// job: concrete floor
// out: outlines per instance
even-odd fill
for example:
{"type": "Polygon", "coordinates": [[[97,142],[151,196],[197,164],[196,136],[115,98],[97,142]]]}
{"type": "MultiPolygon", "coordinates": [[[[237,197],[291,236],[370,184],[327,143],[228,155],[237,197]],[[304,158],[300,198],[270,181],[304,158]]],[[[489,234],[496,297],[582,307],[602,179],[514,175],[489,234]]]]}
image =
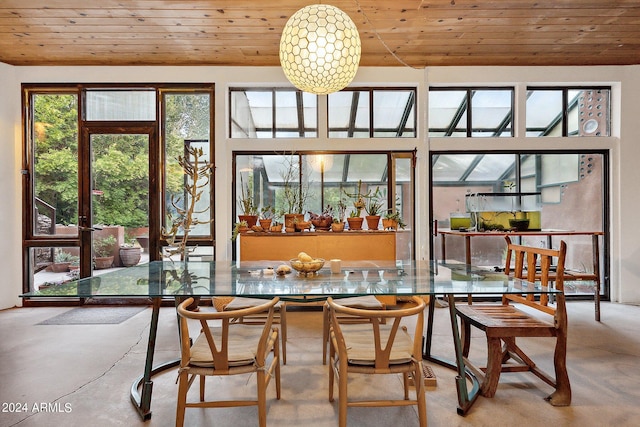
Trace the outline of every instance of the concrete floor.
{"type": "MultiPolygon", "coordinates": [[[[174,425],[177,387],[175,370],[156,376],[154,382],[151,420],[143,423],[129,400],[129,387],[143,369],[151,309],[147,309],[120,324],[110,325],[43,325],[37,324],[72,308],[41,307],[8,309],[0,312],[0,426],[56,426],[75,427],[146,426],[150,427],[174,425]]],[[[467,416],[457,416],[454,371],[431,364],[437,376],[437,387],[427,389],[428,418],[430,426],[636,426],[640,417],[640,307],[607,303],[602,305],[602,323],[594,322],[592,302],[569,302],[569,329],[568,364],[573,394],[572,406],[552,407],[542,399],[551,392],[551,388],[530,374],[503,374],[496,396],[491,399],[479,397],[467,416]]],[[[327,400],[327,367],[321,364],[321,313],[316,311],[293,311],[289,315],[288,363],[282,368],[283,397],[277,402],[273,382],[268,393],[268,424],[275,426],[337,426],[337,405],[327,400]]],[[[208,425],[241,427],[257,424],[257,411],[254,407],[221,409],[187,409],[186,426],[208,425]]],[[[349,426],[409,426],[418,424],[415,408],[349,408],[349,426]]],[[[155,360],[159,363],[176,358],[178,349],[175,309],[162,307],[155,360]]],[[[436,309],[434,350],[440,354],[453,354],[447,309],[436,309]]],[[[255,394],[254,377],[212,379],[208,384],[208,393],[233,389],[235,394],[255,394]]],[[[352,391],[401,392],[399,376],[388,376],[378,383],[367,379],[353,381],[352,391]]],[[[540,354],[539,365],[551,367],[552,339],[531,339],[526,346],[532,355],[540,354]]],[[[484,338],[479,334],[474,336],[472,358],[484,358],[484,338]]]]}

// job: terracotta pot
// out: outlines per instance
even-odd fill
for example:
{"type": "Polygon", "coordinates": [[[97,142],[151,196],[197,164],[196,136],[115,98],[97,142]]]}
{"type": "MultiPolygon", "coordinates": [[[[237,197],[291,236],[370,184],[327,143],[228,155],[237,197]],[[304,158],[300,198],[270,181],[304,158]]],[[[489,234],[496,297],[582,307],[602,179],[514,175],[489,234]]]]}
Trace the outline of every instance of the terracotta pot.
{"type": "Polygon", "coordinates": [[[68,270],[71,263],[69,262],[60,262],[58,263],[54,263],[50,265],[50,270],[57,273],[69,271],[68,270]]]}
{"type": "Polygon", "coordinates": [[[386,229],[393,230],[397,230],[398,224],[398,223],[396,220],[392,219],[382,219],[383,229],[388,230],[386,229]]]}
{"type": "Polygon", "coordinates": [[[339,222],[341,223],[333,223],[331,224],[331,228],[332,232],[342,232],[344,231],[345,223],[343,222],[339,222]]]}
{"type": "Polygon", "coordinates": [[[104,269],[109,268],[113,265],[114,256],[110,256],[108,257],[98,257],[94,258],[94,264],[96,269],[104,269]]]}
{"type": "Polygon", "coordinates": [[[367,225],[369,230],[378,230],[379,226],[380,218],[381,217],[377,215],[375,216],[366,216],[367,225]]]}
{"type": "Polygon", "coordinates": [[[304,214],[296,214],[290,213],[284,215],[284,224],[285,228],[295,228],[295,223],[304,221],[304,214]]]}
{"type": "Polygon", "coordinates": [[[316,230],[322,231],[326,231],[330,229],[331,227],[332,222],[332,218],[320,218],[322,219],[317,219],[311,220],[311,222],[316,230]]]}
{"type": "Polygon", "coordinates": [[[258,216],[256,215],[238,215],[239,221],[246,221],[247,223],[248,228],[250,228],[255,225],[256,225],[258,220],[258,216]]]}
{"type": "Polygon", "coordinates": [[[310,229],[311,227],[311,223],[307,221],[300,221],[295,223],[295,227],[296,231],[302,231],[306,229],[310,229]]]}
{"type": "Polygon", "coordinates": [[[362,226],[364,219],[365,218],[359,217],[350,218],[352,217],[348,218],[347,219],[350,231],[351,230],[362,230],[362,226]]]}
{"type": "Polygon", "coordinates": [[[268,231],[270,227],[272,219],[260,219],[259,221],[260,225],[264,231],[268,231]]]}
{"type": "Polygon", "coordinates": [[[269,230],[269,231],[279,233],[283,232],[282,231],[282,229],[283,225],[281,224],[277,224],[279,225],[272,225],[269,230]]]}

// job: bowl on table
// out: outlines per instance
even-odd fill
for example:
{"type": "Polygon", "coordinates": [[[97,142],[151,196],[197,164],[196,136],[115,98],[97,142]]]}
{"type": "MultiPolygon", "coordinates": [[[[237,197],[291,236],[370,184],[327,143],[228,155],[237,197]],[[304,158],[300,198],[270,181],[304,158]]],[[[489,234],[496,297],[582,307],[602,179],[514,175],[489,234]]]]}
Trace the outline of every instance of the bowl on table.
{"type": "Polygon", "coordinates": [[[316,258],[310,261],[304,262],[296,258],[289,260],[290,265],[293,269],[304,275],[313,275],[318,271],[324,266],[325,260],[321,258],[316,258]]]}

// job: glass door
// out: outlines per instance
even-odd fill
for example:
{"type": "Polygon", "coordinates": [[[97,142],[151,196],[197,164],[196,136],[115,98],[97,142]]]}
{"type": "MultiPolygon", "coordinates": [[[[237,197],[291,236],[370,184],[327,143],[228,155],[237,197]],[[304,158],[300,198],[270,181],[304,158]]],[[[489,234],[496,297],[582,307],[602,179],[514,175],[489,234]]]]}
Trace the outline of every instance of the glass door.
{"type": "Polygon", "coordinates": [[[89,174],[83,178],[88,181],[83,186],[83,199],[91,201],[80,205],[84,211],[79,220],[83,255],[92,261],[85,265],[95,274],[115,268],[128,267],[149,260],[149,155],[151,132],[141,133],[131,132],[125,128],[117,132],[113,130],[88,130],[89,166],[89,174]]]}

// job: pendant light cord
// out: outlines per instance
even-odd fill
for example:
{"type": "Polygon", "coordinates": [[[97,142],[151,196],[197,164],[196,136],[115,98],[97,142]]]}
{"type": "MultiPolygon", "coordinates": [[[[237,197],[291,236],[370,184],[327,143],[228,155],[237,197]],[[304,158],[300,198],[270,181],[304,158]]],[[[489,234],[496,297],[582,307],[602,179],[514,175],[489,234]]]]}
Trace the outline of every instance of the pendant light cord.
{"type": "MultiPolygon", "coordinates": [[[[364,17],[367,23],[377,38],[384,47],[398,62],[407,67],[415,69],[424,69],[422,68],[413,66],[407,63],[394,52],[393,52],[382,38],[376,29],[371,22],[371,21],[360,4],[358,0],[354,0],[358,8],[364,17]]],[[[417,8],[420,9],[420,6],[417,8]]]]}

